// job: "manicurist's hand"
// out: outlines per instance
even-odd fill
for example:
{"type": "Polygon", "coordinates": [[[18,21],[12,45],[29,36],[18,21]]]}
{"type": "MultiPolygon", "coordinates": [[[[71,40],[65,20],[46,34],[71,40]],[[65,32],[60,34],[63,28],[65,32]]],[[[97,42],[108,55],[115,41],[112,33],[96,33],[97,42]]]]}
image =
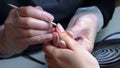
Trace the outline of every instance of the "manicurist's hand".
{"type": "Polygon", "coordinates": [[[89,50],[87,50],[75,40],[71,37],[65,32],[62,30],[61,29],[61,33],[59,35],[62,40],[66,43],[66,48],[61,48],[57,47],[50,42],[47,42],[43,48],[43,49],[45,53],[45,57],[48,63],[49,68],[99,68],[99,65],[97,61],[88,51],[89,50]]]}
{"type": "Polygon", "coordinates": [[[49,13],[43,10],[42,8],[38,7],[33,7],[29,6],[27,7],[22,7],[15,9],[11,10],[8,16],[8,17],[5,22],[4,25],[0,26],[2,27],[1,34],[2,32],[1,37],[1,42],[2,42],[0,46],[1,47],[0,49],[0,53],[5,57],[11,56],[11,55],[22,52],[24,50],[29,46],[35,44],[43,43],[43,42],[52,40],[53,39],[53,35],[51,33],[51,26],[50,22],[53,21],[54,17],[49,13]]]}

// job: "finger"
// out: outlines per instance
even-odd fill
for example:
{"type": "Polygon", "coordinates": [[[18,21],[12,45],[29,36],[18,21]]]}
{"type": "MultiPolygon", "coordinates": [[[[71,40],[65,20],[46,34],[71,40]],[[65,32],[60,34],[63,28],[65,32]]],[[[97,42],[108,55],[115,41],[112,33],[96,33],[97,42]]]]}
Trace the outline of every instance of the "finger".
{"type": "Polygon", "coordinates": [[[32,17],[38,19],[43,20],[47,22],[49,22],[53,21],[54,17],[49,13],[42,10],[40,10],[36,8],[29,6],[27,7],[22,7],[18,8],[18,12],[20,16],[25,17],[32,17]]]}
{"type": "Polygon", "coordinates": [[[66,48],[66,45],[64,41],[60,39],[58,33],[56,32],[54,32],[53,35],[54,36],[53,41],[53,45],[59,48],[66,48]]]}
{"type": "Polygon", "coordinates": [[[18,35],[15,35],[19,38],[25,37],[23,38],[27,37],[25,38],[30,37],[31,37],[40,35],[47,34],[51,32],[51,30],[46,31],[44,30],[39,30],[27,29],[14,29],[16,30],[16,34],[18,35]]]}
{"type": "Polygon", "coordinates": [[[51,34],[43,34],[45,35],[40,35],[32,37],[26,38],[21,38],[24,40],[22,42],[27,44],[25,45],[31,45],[43,43],[49,41],[51,41],[53,39],[53,35],[51,34]]]}
{"type": "Polygon", "coordinates": [[[54,32],[53,35],[54,36],[53,40],[53,44],[54,46],[58,47],[58,41],[60,40],[59,36],[57,32],[54,32]]]}
{"type": "Polygon", "coordinates": [[[61,24],[59,22],[56,27],[56,32],[60,33],[58,34],[65,32],[65,31],[61,24]]]}
{"type": "Polygon", "coordinates": [[[68,48],[69,48],[75,51],[80,49],[80,47],[79,43],[72,38],[66,33],[61,33],[60,36],[62,40],[66,43],[67,47],[68,48]]]}
{"type": "Polygon", "coordinates": [[[61,41],[62,40],[61,42],[60,40],[58,42],[59,47],[61,47],[61,48],[66,48],[67,47],[71,49],[74,49],[72,46],[74,46],[76,42],[76,45],[79,44],[74,39],[72,39],[72,37],[70,37],[71,35],[66,33],[63,27],[59,24],[57,25],[56,29],[60,36],[61,41]],[[66,46],[66,44],[69,46],[66,46]],[[66,38],[68,38],[67,40],[66,38]],[[66,40],[65,42],[64,40],[66,40]],[[70,40],[72,40],[71,42],[70,40]],[[67,35],[65,36],[65,35],[67,35]],[[67,41],[67,43],[66,42],[67,41]],[[65,35],[64,34],[65,34],[65,35]],[[65,37],[65,38],[64,38],[65,37]],[[64,40],[63,39],[64,39],[64,40]],[[70,43],[69,42],[70,42],[70,43]]]}
{"type": "Polygon", "coordinates": [[[75,25],[68,29],[67,30],[67,31],[75,40],[79,35],[80,37],[80,33],[81,29],[80,30],[81,27],[77,24],[75,24],[75,25]]]}
{"type": "Polygon", "coordinates": [[[52,28],[51,27],[51,25],[44,21],[36,19],[29,17],[20,17],[16,19],[16,22],[14,22],[15,27],[19,27],[23,28],[32,29],[44,30],[52,28]]]}
{"type": "Polygon", "coordinates": [[[63,40],[59,40],[58,43],[58,47],[60,48],[64,48],[62,49],[67,48],[66,44],[63,40]]]}

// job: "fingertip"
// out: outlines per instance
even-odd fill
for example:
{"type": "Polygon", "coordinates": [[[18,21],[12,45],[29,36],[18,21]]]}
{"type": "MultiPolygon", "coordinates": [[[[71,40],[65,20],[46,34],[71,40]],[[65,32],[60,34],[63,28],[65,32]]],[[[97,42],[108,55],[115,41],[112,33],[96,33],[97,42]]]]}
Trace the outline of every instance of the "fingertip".
{"type": "Polygon", "coordinates": [[[56,27],[56,30],[59,34],[65,32],[65,30],[59,22],[56,27]]]}
{"type": "Polygon", "coordinates": [[[60,40],[58,44],[59,49],[60,48],[64,48],[63,49],[67,47],[65,42],[62,40],[60,40]]]}
{"type": "Polygon", "coordinates": [[[46,11],[42,11],[42,14],[41,15],[46,22],[50,23],[54,20],[54,16],[50,13],[46,11]]]}

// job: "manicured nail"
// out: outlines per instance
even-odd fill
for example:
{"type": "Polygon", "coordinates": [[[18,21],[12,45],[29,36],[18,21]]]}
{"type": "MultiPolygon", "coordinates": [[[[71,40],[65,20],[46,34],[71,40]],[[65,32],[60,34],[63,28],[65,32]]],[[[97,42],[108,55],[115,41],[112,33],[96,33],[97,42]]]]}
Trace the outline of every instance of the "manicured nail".
{"type": "Polygon", "coordinates": [[[65,32],[65,31],[61,24],[59,22],[57,25],[58,32],[63,33],[61,32],[65,32]]]}
{"type": "Polygon", "coordinates": [[[59,40],[58,47],[62,48],[66,48],[66,44],[63,40],[59,40]]]}

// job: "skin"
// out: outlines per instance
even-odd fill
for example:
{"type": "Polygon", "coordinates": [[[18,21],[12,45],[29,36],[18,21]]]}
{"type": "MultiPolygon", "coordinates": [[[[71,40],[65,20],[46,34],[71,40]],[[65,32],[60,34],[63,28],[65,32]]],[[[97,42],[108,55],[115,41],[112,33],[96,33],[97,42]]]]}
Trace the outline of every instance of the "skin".
{"type": "MultiPolygon", "coordinates": [[[[49,68],[99,68],[99,66],[97,60],[88,52],[91,52],[94,46],[94,40],[96,35],[97,23],[97,17],[92,14],[88,14],[81,17],[75,15],[71,20],[70,24],[73,22],[74,24],[71,25],[68,25],[67,32],[58,34],[63,41],[65,42],[66,46],[59,46],[59,48],[54,45],[50,42],[47,42],[47,43],[44,48],[45,53],[46,55],[46,59],[49,65],[49,68]]],[[[53,38],[53,34],[51,34],[51,28],[52,30],[50,23],[54,19],[52,15],[46,12],[42,9],[29,6],[30,7],[21,7],[17,9],[13,9],[9,14],[7,20],[6,18],[5,24],[1,26],[0,33],[1,31],[0,37],[1,35],[0,44],[0,51],[3,55],[5,57],[11,56],[11,55],[22,52],[24,50],[29,46],[35,44],[42,43],[47,40],[49,41],[54,40],[53,38]],[[8,54],[11,53],[10,55],[8,54]]]]}
{"type": "MultiPolygon", "coordinates": [[[[1,37],[0,42],[0,49],[4,49],[0,51],[1,52],[5,52],[5,50],[11,50],[10,48],[16,47],[15,48],[16,50],[14,51],[20,50],[21,53],[24,49],[25,49],[30,45],[41,43],[47,39],[48,41],[51,40],[52,40],[53,36],[50,32],[51,31],[50,26],[50,22],[54,19],[52,15],[46,12],[40,7],[37,6],[36,8],[29,6],[27,7],[19,7],[21,8],[11,10],[11,12],[9,14],[7,19],[6,20],[4,25],[0,26],[1,27],[0,30],[1,34],[0,35],[1,37]],[[10,45],[10,47],[7,46],[10,45]]],[[[91,52],[94,46],[94,41],[96,34],[97,24],[96,23],[97,19],[96,19],[97,17],[92,14],[88,14],[81,17],[78,16],[80,15],[75,15],[71,20],[67,28],[67,32],[77,41],[78,41],[80,44],[82,40],[84,44],[83,46],[84,47],[90,52],[91,52]],[[90,45],[86,45],[86,42],[84,43],[84,41],[87,41],[87,43],[92,44],[90,45]]],[[[18,52],[19,54],[19,51],[18,52]]]]}
{"type": "Polygon", "coordinates": [[[58,30],[57,32],[59,36],[61,39],[62,40],[66,43],[66,46],[61,45],[57,46],[55,45],[59,45],[57,43],[55,44],[50,43],[52,42],[47,42],[45,46],[44,45],[43,49],[45,53],[45,56],[46,60],[48,63],[49,68],[100,68],[98,62],[95,58],[95,57],[92,56],[90,52],[92,52],[94,45],[94,41],[96,36],[97,30],[97,24],[98,26],[97,19],[98,19],[96,15],[89,13],[91,14],[86,14],[80,17],[78,16],[80,15],[77,15],[73,16],[73,17],[70,22],[68,26],[66,32],[62,27],[61,29],[62,25],[61,27],[57,26],[57,30],[58,30]]]}
{"type": "Polygon", "coordinates": [[[0,26],[1,27],[0,32],[0,37],[1,35],[0,40],[0,52],[3,53],[2,57],[7,57],[17,53],[19,53],[26,49],[28,46],[36,44],[43,43],[43,41],[49,41],[53,39],[53,34],[51,32],[51,28],[52,30],[50,22],[53,21],[54,17],[49,13],[45,11],[40,7],[33,7],[29,6],[27,7],[22,7],[15,9],[11,10],[5,22],[2,26],[0,26]]]}
{"type": "Polygon", "coordinates": [[[98,22],[98,18],[95,14],[91,13],[89,13],[82,16],[79,16],[79,14],[75,15],[74,15],[69,24],[67,28],[67,31],[72,37],[74,39],[82,46],[87,50],[90,52],[92,52],[92,51],[94,47],[94,43],[97,32],[98,22]]]}
{"type": "MultiPolygon", "coordinates": [[[[59,33],[60,38],[66,43],[66,48],[64,47],[65,48],[56,47],[57,46],[51,43],[52,42],[48,42],[44,45],[43,49],[45,53],[45,56],[46,60],[48,63],[49,68],[99,68],[99,65],[96,59],[92,56],[90,52],[87,51],[89,50],[87,50],[82,46],[75,40],[64,31],[64,33],[62,29],[62,31],[63,32],[59,33]]],[[[62,47],[62,45],[60,46],[62,47]]]]}

